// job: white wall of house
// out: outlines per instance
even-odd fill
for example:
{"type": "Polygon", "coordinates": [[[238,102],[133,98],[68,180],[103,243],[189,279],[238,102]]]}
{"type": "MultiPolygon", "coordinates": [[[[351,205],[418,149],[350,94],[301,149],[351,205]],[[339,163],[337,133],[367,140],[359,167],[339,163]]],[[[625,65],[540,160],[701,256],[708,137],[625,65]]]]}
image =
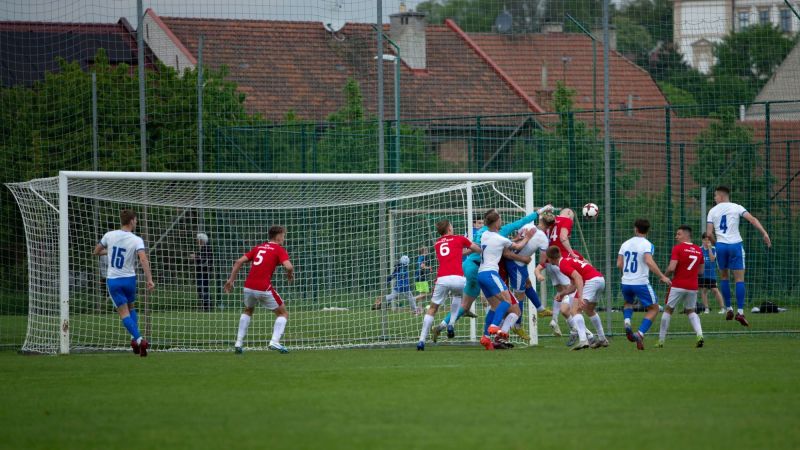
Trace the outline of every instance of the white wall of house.
{"type": "Polygon", "coordinates": [[[196,60],[170,32],[163,23],[158,20],[152,11],[148,11],[144,19],[144,40],[159,60],[166,65],[174,68],[179,74],[188,69],[194,69],[196,64],[196,60]]]}

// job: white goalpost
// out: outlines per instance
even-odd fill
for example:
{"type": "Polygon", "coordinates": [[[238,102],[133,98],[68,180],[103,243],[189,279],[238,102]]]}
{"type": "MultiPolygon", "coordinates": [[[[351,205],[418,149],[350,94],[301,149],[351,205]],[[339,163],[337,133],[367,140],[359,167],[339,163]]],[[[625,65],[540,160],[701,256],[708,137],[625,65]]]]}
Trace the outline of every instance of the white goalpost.
{"type": "MultiPolygon", "coordinates": [[[[372,310],[375,299],[391,292],[385,281],[401,253],[410,256],[409,278],[414,286],[416,253],[423,247],[431,249],[436,238],[435,221],[449,218],[457,231],[471,236],[472,217],[493,207],[501,210],[509,222],[534,210],[531,173],[395,174],[278,174],[87,172],[62,171],[59,176],[9,184],[22,212],[28,249],[29,297],[28,325],[23,351],[43,353],[126,350],[128,340],[106,291],[100,261],[90,253],[104,232],[119,228],[119,210],[129,207],[139,214],[137,233],[145,240],[157,289],[148,294],[140,275],[137,300],[140,328],[156,351],[229,351],[235,338],[246,270],[240,272],[233,294],[224,294],[221,289],[235,259],[265,240],[270,225],[287,227],[286,246],[296,270],[295,283],[287,283],[281,268],[273,278],[273,285],[285,300],[290,314],[284,341],[289,348],[310,349],[411,344],[417,341],[422,319],[406,308],[372,310]],[[204,284],[197,266],[198,232],[207,235],[212,263],[204,284]]],[[[268,310],[258,309],[244,347],[251,349],[266,349],[274,317],[268,310]]],[[[475,321],[459,323],[456,341],[475,340],[475,321]]],[[[527,307],[533,346],[538,342],[534,308],[527,307]]]]}

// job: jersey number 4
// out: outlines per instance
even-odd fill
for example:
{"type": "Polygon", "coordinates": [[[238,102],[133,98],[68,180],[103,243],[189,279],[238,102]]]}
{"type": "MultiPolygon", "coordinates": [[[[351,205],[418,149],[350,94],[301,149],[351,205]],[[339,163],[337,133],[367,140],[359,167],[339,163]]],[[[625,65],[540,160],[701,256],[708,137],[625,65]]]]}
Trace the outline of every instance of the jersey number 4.
{"type": "Polygon", "coordinates": [[[728,228],[727,225],[727,216],[723,215],[722,215],[720,219],[719,228],[723,233],[726,233],[728,228]]]}

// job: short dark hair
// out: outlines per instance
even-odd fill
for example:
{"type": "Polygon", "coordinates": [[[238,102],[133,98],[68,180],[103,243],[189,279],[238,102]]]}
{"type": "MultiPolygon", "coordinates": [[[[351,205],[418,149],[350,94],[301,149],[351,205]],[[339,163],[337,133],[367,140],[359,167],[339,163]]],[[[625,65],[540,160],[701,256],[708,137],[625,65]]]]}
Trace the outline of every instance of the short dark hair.
{"type": "Polygon", "coordinates": [[[137,218],[136,212],[131,209],[123,209],[120,213],[120,220],[122,225],[125,226],[129,225],[133,220],[137,218]]]}
{"type": "Polygon", "coordinates": [[[550,212],[545,212],[540,215],[540,217],[543,223],[547,226],[552,226],[555,222],[555,215],[554,215],[550,212]]]}
{"type": "Polygon", "coordinates": [[[274,239],[277,235],[285,233],[285,231],[284,227],[276,225],[269,227],[268,234],[268,236],[270,240],[274,239]]]}
{"type": "Polygon", "coordinates": [[[650,222],[646,219],[640,218],[635,220],[634,225],[637,231],[642,234],[646,234],[649,232],[650,226],[650,222]]]}
{"type": "Polygon", "coordinates": [[[727,195],[730,196],[731,190],[728,186],[722,185],[720,185],[715,188],[715,192],[720,191],[718,192],[723,192],[727,195]]]}
{"type": "Polygon", "coordinates": [[[448,231],[450,224],[449,220],[445,219],[443,219],[436,223],[436,227],[437,231],[440,235],[445,235],[448,231]]]}
{"type": "Polygon", "coordinates": [[[500,219],[500,215],[499,214],[495,209],[491,209],[485,214],[484,219],[484,224],[488,227],[490,227],[500,219]]]}
{"type": "Polygon", "coordinates": [[[561,251],[559,247],[557,246],[551,246],[547,249],[546,254],[548,258],[553,259],[557,258],[561,256],[561,251]]]}
{"type": "Polygon", "coordinates": [[[703,239],[710,239],[710,235],[709,237],[708,233],[704,232],[701,237],[703,239]]]}
{"type": "Polygon", "coordinates": [[[682,230],[689,234],[691,237],[692,233],[692,229],[690,226],[686,225],[680,225],[678,228],[678,230],[682,230]]]}

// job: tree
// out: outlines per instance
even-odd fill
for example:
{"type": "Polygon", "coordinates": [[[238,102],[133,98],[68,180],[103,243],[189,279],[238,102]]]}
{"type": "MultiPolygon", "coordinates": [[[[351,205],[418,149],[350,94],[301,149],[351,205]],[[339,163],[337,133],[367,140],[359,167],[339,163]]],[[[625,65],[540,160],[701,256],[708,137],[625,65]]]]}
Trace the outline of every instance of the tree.
{"type": "Polygon", "coordinates": [[[655,45],[652,37],[645,26],[639,24],[627,17],[621,16],[613,18],[617,33],[617,48],[620,53],[632,56],[637,65],[647,67],[650,53],[655,45]]]}
{"type": "Polygon", "coordinates": [[[778,28],[768,24],[761,24],[748,27],[742,31],[731,33],[724,37],[721,43],[715,45],[714,52],[717,62],[711,71],[714,76],[731,76],[740,78],[756,92],[763,87],[794,46],[797,40],[793,38],[786,37],[778,28]]]}

